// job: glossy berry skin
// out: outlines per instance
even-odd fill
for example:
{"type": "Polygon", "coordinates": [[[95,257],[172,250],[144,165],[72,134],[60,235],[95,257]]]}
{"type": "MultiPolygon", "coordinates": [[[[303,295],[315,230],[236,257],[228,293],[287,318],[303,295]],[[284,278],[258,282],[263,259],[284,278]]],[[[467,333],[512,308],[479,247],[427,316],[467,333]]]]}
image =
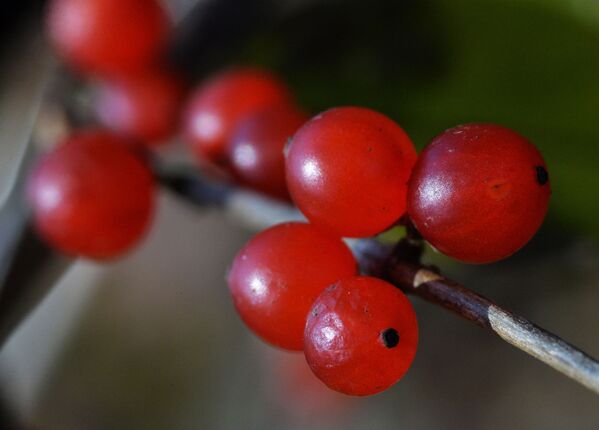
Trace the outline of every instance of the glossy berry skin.
{"type": "Polygon", "coordinates": [[[412,175],[409,192],[409,215],[422,236],[441,252],[464,262],[477,263],[487,263],[502,259],[514,253],[528,242],[542,224],[551,194],[546,165],[540,153],[527,139],[504,127],[488,124],[470,124],[456,127],[446,131],[434,139],[421,155],[412,175]]]}
{"type": "Polygon", "coordinates": [[[158,72],[149,72],[125,78],[105,82],[100,85],[95,102],[95,110],[101,123],[116,133],[141,142],[147,145],[153,145],[162,143],[174,134],[179,124],[179,117],[183,95],[183,84],[177,78],[166,73],[158,72]]]}
{"type": "Polygon", "coordinates": [[[225,160],[228,143],[235,129],[241,120],[261,110],[278,105],[291,103],[291,96],[285,85],[273,76],[263,71],[251,69],[238,69],[221,73],[210,79],[196,90],[192,96],[187,108],[184,121],[185,134],[196,156],[201,160],[207,160],[223,164],[225,160]]]}
{"type": "Polygon", "coordinates": [[[271,344],[290,350],[301,350],[303,346],[303,335],[307,314],[315,298],[328,286],[346,277],[356,275],[357,265],[351,252],[342,241],[309,224],[297,222],[289,222],[272,227],[255,236],[236,256],[228,277],[228,283],[236,309],[246,324],[259,336],[271,344]]]}
{"type": "Polygon", "coordinates": [[[157,0],[51,0],[47,20],[49,38],[60,55],[79,72],[112,77],[137,72],[155,62],[165,48],[170,27],[169,19],[157,0]]]}
{"type": "Polygon", "coordinates": [[[332,389],[349,395],[364,396],[375,394],[386,389],[398,381],[408,370],[415,356],[418,340],[418,325],[412,305],[403,293],[392,285],[377,278],[359,276],[344,279],[326,289],[316,300],[309,314],[305,329],[304,351],[308,363],[316,376],[332,389]]]}
{"type": "Polygon", "coordinates": [[[240,182],[250,187],[280,199],[290,200],[286,183],[284,150],[288,141],[303,123],[308,120],[308,116],[293,106],[282,105],[261,111],[241,121],[231,140],[229,148],[229,159],[232,171],[240,182]]]}
{"type": "Polygon", "coordinates": [[[300,129],[293,138],[287,157],[287,182],[292,199],[310,221],[326,228],[338,235],[348,237],[369,237],[390,228],[406,211],[407,182],[417,155],[412,143],[404,131],[393,121],[381,114],[368,109],[353,107],[342,107],[327,111],[315,117],[300,129]]]}
{"type": "Polygon", "coordinates": [[[141,239],[150,223],[154,209],[154,184],[150,171],[138,158],[126,149],[126,145],[113,135],[99,131],[88,131],[73,135],[41,159],[32,172],[28,185],[28,193],[33,209],[34,222],[41,235],[52,245],[67,254],[102,260],[116,257],[126,252],[141,239]]]}

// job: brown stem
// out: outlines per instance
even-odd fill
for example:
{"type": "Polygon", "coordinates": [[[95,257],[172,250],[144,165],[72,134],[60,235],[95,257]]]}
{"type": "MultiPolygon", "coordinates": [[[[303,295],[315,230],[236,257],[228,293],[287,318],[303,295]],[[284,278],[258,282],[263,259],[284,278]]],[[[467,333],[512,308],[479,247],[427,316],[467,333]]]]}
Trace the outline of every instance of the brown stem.
{"type": "Polygon", "coordinates": [[[438,271],[425,267],[418,262],[417,251],[413,250],[416,246],[408,241],[403,241],[393,250],[373,240],[363,240],[354,244],[354,250],[366,273],[384,278],[398,287],[408,294],[414,295],[444,308],[492,332],[503,340],[527,353],[599,394],[599,362],[567,342],[524,318],[509,311],[490,300],[441,275],[438,271]]]}

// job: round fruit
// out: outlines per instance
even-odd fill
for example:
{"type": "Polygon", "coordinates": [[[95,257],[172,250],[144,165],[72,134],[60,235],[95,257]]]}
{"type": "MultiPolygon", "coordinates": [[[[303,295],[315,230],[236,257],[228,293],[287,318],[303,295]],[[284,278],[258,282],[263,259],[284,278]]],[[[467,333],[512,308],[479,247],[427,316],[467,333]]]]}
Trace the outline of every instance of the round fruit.
{"type": "Polygon", "coordinates": [[[89,131],[73,135],[43,158],[35,168],[28,184],[28,193],[32,203],[35,226],[51,245],[68,254],[98,259],[108,259],[122,254],[141,239],[151,220],[154,207],[154,186],[151,174],[145,165],[127,150],[119,138],[104,132],[89,131]]]}
{"type": "Polygon", "coordinates": [[[446,131],[434,139],[422,154],[415,168],[410,182],[408,202],[409,215],[422,236],[441,252],[460,260],[472,263],[486,263],[502,259],[517,251],[529,241],[541,225],[547,210],[551,192],[546,165],[540,153],[528,140],[507,128],[489,124],[470,124],[456,127],[446,131]]]}
{"type": "Polygon", "coordinates": [[[418,325],[412,305],[403,293],[392,285],[377,278],[357,276],[350,278],[346,278],[327,288],[316,300],[309,314],[305,329],[304,351],[308,363],[317,377],[332,389],[350,395],[364,396],[378,393],[386,389],[398,381],[408,370],[415,356],[418,340],[418,325]]]}
{"type": "Polygon", "coordinates": [[[193,94],[185,116],[185,133],[197,157],[202,160],[208,160],[224,164],[228,143],[239,121],[250,115],[266,108],[291,102],[291,97],[285,85],[273,76],[265,72],[251,69],[240,69],[222,73],[209,80],[193,94]]]}
{"type": "Polygon", "coordinates": [[[308,119],[304,113],[291,106],[282,105],[258,112],[241,121],[232,138],[229,148],[229,160],[232,170],[239,181],[248,186],[278,198],[289,199],[286,182],[284,149],[288,141],[302,124],[308,119]]]}
{"type": "Polygon", "coordinates": [[[308,311],[314,300],[323,289],[339,280],[357,273],[357,264],[351,252],[342,241],[311,225],[298,222],[278,224],[256,235],[236,256],[228,277],[229,287],[237,310],[244,322],[258,335],[271,344],[287,349],[301,350],[303,345],[303,333],[308,311]]]}
{"type": "Polygon", "coordinates": [[[110,76],[126,74],[138,71],[155,61],[161,54],[166,45],[170,24],[167,16],[157,0],[51,0],[48,18],[48,35],[59,53],[68,63],[81,72],[110,76]]]}
{"type": "Polygon", "coordinates": [[[100,121],[114,132],[147,144],[161,143],[172,135],[178,127],[179,116],[183,94],[183,86],[176,78],[164,73],[153,72],[106,82],[100,86],[95,104],[95,108],[100,121]]]}
{"type": "Polygon", "coordinates": [[[365,237],[377,234],[389,228],[406,212],[407,181],[416,158],[416,152],[408,136],[396,123],[379,113],[368,109],[353,107],[344,107],[330,110],[318,115],[301,128],[292,139],[287,159],[287,182],[291,196],[298,207],[311,222],[324,227],[341,236],[354,237],[365,237]]]}

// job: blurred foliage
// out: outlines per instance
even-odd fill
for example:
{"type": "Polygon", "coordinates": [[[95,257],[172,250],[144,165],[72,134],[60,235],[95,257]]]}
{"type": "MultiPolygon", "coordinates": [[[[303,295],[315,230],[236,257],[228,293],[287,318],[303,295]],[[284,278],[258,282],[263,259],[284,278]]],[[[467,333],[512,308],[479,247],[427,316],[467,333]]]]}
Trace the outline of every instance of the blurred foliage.
{"type": "Polygon", "coordinates": [[[550,168],[553,191],[551,218],[576,230],[589,233],[599,239],[599,200],[595,197],[599,188],[599,152],[595,148],[599,139],[599,5],[595,0],[578,0],[567,2],[531,0],[523,1],[511,0],[395,0],[366,2],[350,0],[315,2],[282,20],[276,27],[263,29],[248,42],[244,58],[278,70],[295,88],[302,103],[314,112],[336,105],[352,104],[368,106],[382,111],[400,122],[420,148],[444,129],[466,122],[494,122],[513,128],[531,139],[542,151],[550,168]]]}

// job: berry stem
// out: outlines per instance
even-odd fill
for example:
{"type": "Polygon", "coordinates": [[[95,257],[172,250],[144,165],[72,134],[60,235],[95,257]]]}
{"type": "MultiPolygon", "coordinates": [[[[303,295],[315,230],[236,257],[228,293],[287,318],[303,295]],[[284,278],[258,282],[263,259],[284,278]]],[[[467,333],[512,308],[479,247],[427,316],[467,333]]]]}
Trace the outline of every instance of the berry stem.
{"type": "MultiPolygon", "coordinates": [[[[382,277],[402,289],[405,293],[415,295],[427,301],[440,306],[492,332],[506,342],[532,356],[595,392],[599,394],[599,362],[587,354],[550,332],[540,327],[521,316],[515,314],[486,298],[450,279],[444,277],[436,271],[421,265],[418,261],[402,258],[406,252],[404,248],[413,246],[407,242],[401,242],[395,249],[390,251],[385,261],[373,266],[370,260],[370,267],[378,267],[379,271],[372,274],[382,277]]],[[[378,249],[374,255],[367,247],[380,248],[381,245],[373,241],[364,241],[359,247],[359,260],[380,258],[385,253],[378,249]]]]}
{"type": "MultiPolygon", "coordinates": [[[[555,335],[452,280],[445,278],[435,270],[420,263],[421,243],[413,238],[409,238],[395,246],[386,245],[372,239],[348,240],[360,265],[363,273],[385,279],[409,294],[415,295],[431,303],[438,305],[487,330],[513,346],[523,351],[593,391],[599,395],[599,361],[555,335]]],[[[290,206],[255,193],[239,189],[209,180],[193,172],[163,172],[158,175],[164,186],[171,189],[188,201],[200,206],[217,206],[223,208],[226,214],[252,229],[260,229],[284,221],[302,219],[301,214],[290,206]]]]}

